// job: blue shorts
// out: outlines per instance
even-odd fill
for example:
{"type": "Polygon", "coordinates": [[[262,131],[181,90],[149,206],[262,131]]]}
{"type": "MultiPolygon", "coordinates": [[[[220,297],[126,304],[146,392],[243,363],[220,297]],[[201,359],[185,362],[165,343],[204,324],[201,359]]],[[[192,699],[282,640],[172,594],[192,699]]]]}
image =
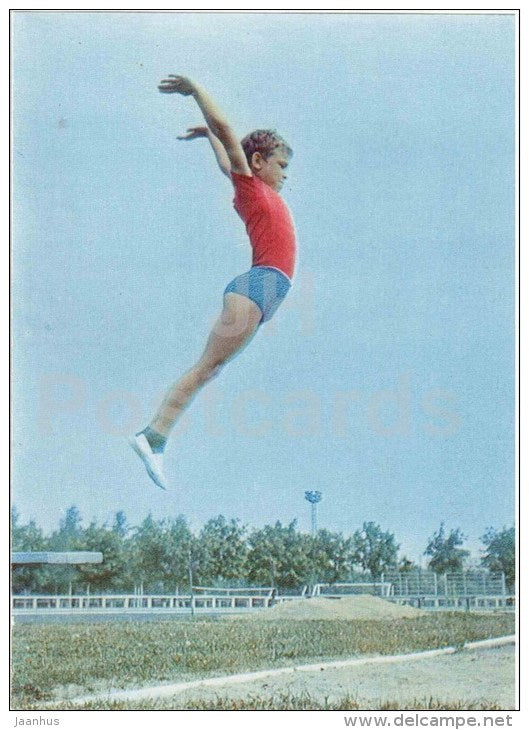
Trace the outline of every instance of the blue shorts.
{"type": "Polygon", "coordinates": [[[263,315],[261,323],[270,320],[288,293],[291,287],[291,281],[287,276],[277,269],[271,267],[255,266],[245,273],[235,278],[225,289],[224,294],[233,293],[245,296],[257,304],[263,315]]]}

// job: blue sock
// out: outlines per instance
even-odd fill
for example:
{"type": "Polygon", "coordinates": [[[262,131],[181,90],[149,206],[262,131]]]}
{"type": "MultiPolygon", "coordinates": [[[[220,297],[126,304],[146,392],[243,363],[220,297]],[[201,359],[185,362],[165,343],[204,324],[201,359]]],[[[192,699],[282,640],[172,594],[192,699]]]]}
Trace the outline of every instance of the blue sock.
{"type": "Polygon", "coordinates": [[[164,451],[165,446],[167,442],[167,438],[155,431],[149,427],[147,427],[142,431],[135,435],[143,434],[146,438],[150,445],[154,453],[160,453],[164,451]]]}

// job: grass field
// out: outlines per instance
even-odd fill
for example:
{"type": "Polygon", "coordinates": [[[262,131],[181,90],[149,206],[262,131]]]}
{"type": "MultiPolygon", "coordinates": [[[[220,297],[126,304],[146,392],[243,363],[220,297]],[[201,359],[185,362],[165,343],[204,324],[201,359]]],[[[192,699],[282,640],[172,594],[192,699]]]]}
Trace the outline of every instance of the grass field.
{"type": "MultiPolygon", "coordinates": [[[[183,681],[272,667],[289,666],[311,661],[371,654],[393,654],[460,645],[466,642],[514,633],[514,616],[449,613],[439,613],[418,618],[387,621],[357,620],[329,621],[234,621],[214,620],[164,621],[144,623],[129,621],[120,623],[52,625],[23,624],[14,626],[12,637],[12,709],[39,709],[49,700],[57,701],[57,709],[66,695],[82,695],[112,688],[130,688],[173,681],[183,681]]],[[[256,697],[252,709],[348,709],[344,707],[309,707],[311,698],[301,695],[274,699],[281,707],[260,706],[256,697]]],[[[98,704],[98,709],[125,709],[125,703],[98,704]]],[[[207,704],[199,709],[251,709],[247,707],[212,707],[207,704]]],[[[458,709],[495,709],[467,707],[458,709]]]]}

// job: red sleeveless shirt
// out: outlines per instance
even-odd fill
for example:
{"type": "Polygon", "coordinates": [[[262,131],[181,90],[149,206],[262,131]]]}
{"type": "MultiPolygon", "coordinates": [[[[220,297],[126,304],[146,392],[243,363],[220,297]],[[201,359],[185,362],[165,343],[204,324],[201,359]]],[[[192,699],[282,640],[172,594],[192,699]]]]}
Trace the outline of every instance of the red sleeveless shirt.
{"type": "Polygon", "coordinates": [[[245,224],[253,251],[252,266],[270,266],[278,269],[291,279],[295,270],[296,248],[296,240],[294,224],[288,208],[279,194],[256,176],[247,176],[232,172],[231,175],[235,189],[234,208],[245,224]]]}

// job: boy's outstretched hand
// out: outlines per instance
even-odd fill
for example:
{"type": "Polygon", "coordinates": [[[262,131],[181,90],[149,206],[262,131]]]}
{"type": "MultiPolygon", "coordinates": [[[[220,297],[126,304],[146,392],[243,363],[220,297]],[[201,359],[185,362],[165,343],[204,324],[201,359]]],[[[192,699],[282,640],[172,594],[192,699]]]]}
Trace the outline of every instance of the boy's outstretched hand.
{"type": "Polygon", "coordinates": [[[158,87],[159,91],[163,93],[178,93],[185,96],[193,94],[195,90],[195,86],[191,79],[183,76],[173,75],[169,75],[167,79],[162,80],[158,87]]]}
{"type": "Polygon", "coordinates": [[[208,127],[194,127],[192,128],[188,128],[187,134],[178,136],[177,139],[180,140],[192,140],[197,138],[208,137],[209,132],[208,127]]]}

